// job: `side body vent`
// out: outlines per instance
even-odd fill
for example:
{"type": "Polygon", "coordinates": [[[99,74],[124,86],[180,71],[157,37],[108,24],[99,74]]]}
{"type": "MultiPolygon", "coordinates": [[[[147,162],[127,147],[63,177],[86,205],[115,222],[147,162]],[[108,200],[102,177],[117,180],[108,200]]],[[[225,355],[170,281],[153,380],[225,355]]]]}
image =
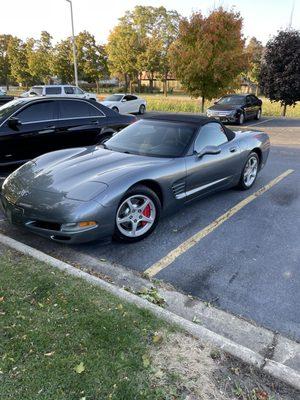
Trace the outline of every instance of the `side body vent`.
{"type": "Polygon", "coordinates": [[[174,183],[173,182],[172,189],[173,193],[175,198],[177,199],[181,199],[185,197],[186,186],[185,181],[178,181],[174,183]]]}

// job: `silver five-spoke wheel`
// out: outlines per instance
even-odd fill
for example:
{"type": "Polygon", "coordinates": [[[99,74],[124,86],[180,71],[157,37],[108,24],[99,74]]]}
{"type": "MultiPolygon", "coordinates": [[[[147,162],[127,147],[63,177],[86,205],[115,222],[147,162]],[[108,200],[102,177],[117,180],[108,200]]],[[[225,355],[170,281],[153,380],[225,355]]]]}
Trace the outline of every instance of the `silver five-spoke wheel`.
{"type": "Polygon", "coordinates": [[[119,231],[125,236],[129,238],[135,238],[143,235],[147,233],[151,228],[155,221],[156,215],[156,208],[153,201],[149,197],[145,195],[140,195],[136,194],[138,195],[133,195],[127,198],[122,202],[117,211],[116,218],[116,223],[119,231]]]}
{"type": "Polygon", "coordinates": [[[254,155],[250,157],[249,158],[244,169],[243,178],[244,185],[249,188],[250,187],[251,187],[255,180],[257,175],[258,169],[258,162],[257,157],[255,157],[254,155]]]}

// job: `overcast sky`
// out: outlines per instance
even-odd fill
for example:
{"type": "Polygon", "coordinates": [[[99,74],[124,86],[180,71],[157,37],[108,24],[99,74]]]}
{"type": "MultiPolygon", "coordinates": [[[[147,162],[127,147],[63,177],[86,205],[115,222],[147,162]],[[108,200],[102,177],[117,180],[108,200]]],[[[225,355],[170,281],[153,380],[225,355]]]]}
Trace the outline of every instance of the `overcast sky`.
{"type": "MultiPolygon", "coordinates": [[[[73,0],[75,27],[75,33],[83,30],[87,30],[95,35],[96,39],[101,43],[105,42],[110,31],[117,22],[119,17],[123,15],[126,10],[131,9],[136,5],[143,5],[164,6],[168,9],[175,9],[183,15],[188,16],[194,11],[201,10],[205,15],[216,6],[221,5],[228,9],[233,7],[240,12],[244,19],[244,34],[247,38],[255,36],[264,43],[280,29],[285,29],[289,24],[293,2],[295,3],[292,28],[300,30],[300,0],[214,0],[154,0],[149,1],[139,0],[73,0]]],[[[71,28],[70,23],[69,4],[64,0],[0,0],[1,12],[0,33],[9,33],[24,39],[31,37],[37,38],[42,30],[46,30],[53,35],[55,42],[70,35],[71,28]]]]}

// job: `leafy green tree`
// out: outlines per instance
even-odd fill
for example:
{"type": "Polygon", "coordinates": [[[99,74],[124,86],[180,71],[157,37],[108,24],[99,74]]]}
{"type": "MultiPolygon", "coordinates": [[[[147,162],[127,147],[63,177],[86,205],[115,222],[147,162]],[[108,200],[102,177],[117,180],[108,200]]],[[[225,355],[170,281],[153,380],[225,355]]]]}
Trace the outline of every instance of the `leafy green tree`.
{"type": "Polygon", "coordinates": [[[212,12],[208,17],[204,17],[201,13],[194,13],[189,19],[185,18],[180,22],[179,31],[179,37],[172,47],[172,51],[170,56],[173,69],[176,76],[191,96],[197,97],[202,96],[202,113],[204,110],[204,105],[205,99],[211,99],[221,95],[235,87],[237,78],[246,68],[246,58],[244,54],[244,42],[241,31],[242,27],[242,19],[239,13],[231,11],[226,11],[221,7],[212,12]]]}
{"type": "Polygon", "coordinates": [[[32,49],[28,54],[28,60],[29,68],[30,72],[36,81],[42,82],[46,84],[49,83],[52,73],[51,69],[52,65],[52,50],[53,52],[52,43],[52,38],[50,34],[46,31],[42,31],[41,36],[39,40],[34,41],[34,45],[32,49]]]}
{"type": "Polygon", "coordinates": [[[8,53],[8,49],[9,43],[13,36],[5,34],[1,34],[3,35],[0,35],[0,82],[4,83],[7,87],[8,89],[9,85],[9,80],[11,71],[9,58],[8,53]]]}
{"type": "Polygon", "coordinates": [[[125,88],[127,92],[130,83],[138,74],[138,57],[141,52],[141,46],[138,35],[134,28],[129,24],[122,20],[120,20],[119,24],[113,29],[109,36],[106,48],[108,56],[108,63],[111,73],[123,78],[125,82],[125,88]]]}
{"type": "Polygon", "coordinates": [[[51,59],[52,64],[51,69],[54,75],[55,75],[64,83],[72,83],[74,79],[73,55],[72,50],[72,46],[71,37],[61,41],[57,43],[53,50],[53,55],[51,59]]]}
{"type": "Polygon", "coordinates": [[[107,77],[108,73],[107,61],[107,57],[104,46],[102,46],[97,44],[94,36],[86,31],[84,31],[79,33],[76,37],[76,43],[78,63],[79,77],[84,80],[91,83],[92,82],[96,83],[98,92],[99,79],[107,77]]]}
{"type": "Polygon", "coordinates": [[[263,93],[272,101],[280,102],[282,106],[282,115],[286,116],[286,106],[294,106],[300,99],[300,31],[290,30],[279,32],[277,36],[272,39],[267,43],[263,58],[260,77],[260,83],[263,93]]]}
{"type": "Polygon", "coordinates": [[[23,42],[23,41],[16,37],[12,37],[9,42],[8,49],[8,56],[10,64],[11,74],[11,78],[15,81],[26,87],[33,83],[32,76],[29,69],[28,60],[28,53],[27,44],[23,42]]]}
{"type": "Polygon", "coordinates": [[[249,64],[247,75],[248,78],[257,85],[257,89],[258,88],[260,72],[261,68],[261,62],[264,49],[264,47],[260,41],[259,41],[254,37],[252,37],[246,47],[246,54],[248,58],[249,64]]]}

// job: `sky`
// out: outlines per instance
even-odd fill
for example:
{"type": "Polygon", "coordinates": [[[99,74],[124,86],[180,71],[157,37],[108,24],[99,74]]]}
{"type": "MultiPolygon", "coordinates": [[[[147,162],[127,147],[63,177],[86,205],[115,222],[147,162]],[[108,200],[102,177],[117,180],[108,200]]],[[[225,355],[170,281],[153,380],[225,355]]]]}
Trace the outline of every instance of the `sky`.
{"type": "MultiPolygon", "coordinates": [[[[98,42],[104,44],[111,30],[125,11],[133,8],[138,5],[164,6],[168,9],[175,9],[184,16],[188,16],[195,11],[200,11],[205,15],[215,7],[222,6],[227,9],[233,8],[240,12],[244,20],[243,32],[246,39],[254,36],[264,44],[281,29],[285,29],[289,24],[292,7],[294,2],[294,10],[292,28],[300,30],[300,0],[175,0],[112,0],[108,1],[100,0],[73,0],[73,5],[75,29],[75,34],[83,30],[87,30],[95,35],[98,42]]],[[[53,37],[55,42],[65,38],[71,34],[70,7],[66,0],[0,0],[1,11],[0,34],[13,34],[24,40],[29,37],[38,38],[41,31],[46,29],[53,37]]]]}

